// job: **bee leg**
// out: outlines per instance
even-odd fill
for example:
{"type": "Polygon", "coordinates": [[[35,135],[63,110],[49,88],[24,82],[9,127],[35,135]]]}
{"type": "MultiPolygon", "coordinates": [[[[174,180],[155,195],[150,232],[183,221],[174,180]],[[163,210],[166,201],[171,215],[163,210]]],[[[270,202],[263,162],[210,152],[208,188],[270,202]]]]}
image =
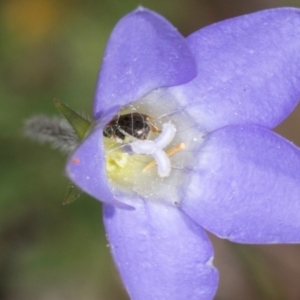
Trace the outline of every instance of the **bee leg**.
{"type": "Polygon", "coordinates": [[[159,128],[152,124],[149,124],[152,132],[157,133],[162,133],[162,129],[161,131],[159,128]]]}
{"type": "Polygon", "coordinates": [[[161,131],[154,123],[151,117],[147,116],[146,120],[150,127],[150,130],[155,133],[162,133],[162,129],[161,131]]]}

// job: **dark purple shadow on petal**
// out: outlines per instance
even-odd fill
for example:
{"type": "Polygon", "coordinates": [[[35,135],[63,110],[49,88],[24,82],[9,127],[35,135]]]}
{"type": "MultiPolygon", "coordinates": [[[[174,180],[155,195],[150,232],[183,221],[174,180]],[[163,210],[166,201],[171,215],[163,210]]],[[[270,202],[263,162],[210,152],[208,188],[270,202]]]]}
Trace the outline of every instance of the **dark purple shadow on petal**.
{"type": "Polygon", "coordinates": [[[96,89],[94,107],[94,117],[97,119],[105,114],[106,110],[113,105],[117,105],[121,107],[129,104],[156,88],[164,86],[170,86],[182,84],[188,82],[196,76],[196,65],[193,57],[183,37],[168,21],[161,16],[149,10],[142,8],[138,9],[122,18],[115,27],[109,39],[103,60],[96,89]]]}
{"type": "Polygon", "coordinates": [[[282,8],[263,11],[223,21],[199,30],[187,38],[187,42],[190,46],[198,65],[198,74],[195,79],[179,88],[181,93],[185,95],[181,100],[183,106],[189,105],[187,111],[198,119],[205,130],[211,131],[227,125],[250,123],[267,127],[273,128],[286,118],[296,106],[300,97],[300,10],[291,8],[282,8]]]}
{"type": "Polygon", "coordinates": [[[66,170],[69,178],[80,188],[85,192],[103,202],[127,209],[134,209],[130,206],[117,200],[116,196],[111,192],[111,188],[109,187],[105,168],[106,168],[103,144],[103,128],[117,112],[113,109],[97,126],[76,150],[71,156],[68,162],[66,170]]]}
{"type": "Polygon", "coordinates": [[[179,300],[186,299],[197,300],[213,299],[218,284],[218,272],[212,265],[211,259],[213,255],[213,250],[210,242],[204,230],[174,207],[168,207],[158,203],[141,201],[135,204],[136,211],[129,211],[118,209],[108,205],[104,205],[104,222],[106,227],[110,248],[126,288],[132,300],[149,299],[166,299],[179,300]]]}
{"type": "Polygon", "coordinates": [[[181,209],[194,220],[208,230],[220,237],[227,238],[232,241],[247,243],[300,243],[300,149],[288,141],[268,130],[260,127],[248,126],[230,126],[209,134],[200,150],[196,155],[194,171],[191,171],[190,182],[182,191],[182,198],[181,209]]]}

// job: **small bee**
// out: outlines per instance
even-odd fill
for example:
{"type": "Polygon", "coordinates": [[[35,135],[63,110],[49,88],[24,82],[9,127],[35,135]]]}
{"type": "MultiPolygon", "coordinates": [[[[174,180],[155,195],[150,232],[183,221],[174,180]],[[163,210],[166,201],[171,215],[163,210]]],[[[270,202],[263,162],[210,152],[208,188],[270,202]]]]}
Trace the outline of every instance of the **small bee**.
{"type": "Polygon", "coordinates": [[[162,133],[154,124],[150,116],[140,113],[134,112],[136,113],[132,113],[121,115],[117,115],[108,123],[104,129],[103,134],[105,137],[110,138],[114,140],[119,143],[124,143],[132,141],[136,139],[145,140],[149,138],[151,131],[157,133],[162,133]]]}

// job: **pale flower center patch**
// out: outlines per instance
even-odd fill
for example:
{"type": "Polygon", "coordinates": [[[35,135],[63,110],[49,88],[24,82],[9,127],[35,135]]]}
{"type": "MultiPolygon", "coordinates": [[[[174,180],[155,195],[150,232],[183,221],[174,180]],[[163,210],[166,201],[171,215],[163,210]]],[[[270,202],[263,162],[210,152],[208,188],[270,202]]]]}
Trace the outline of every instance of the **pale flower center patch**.
{"type": "Polygon", "coordinates": [[[204,135],[193,120],[183,111],[179,109],[176,100],[170,96],[163,95],[161,92],[155,91],[121,110],[118,115],[134,114],[138,113],[151,119],[152,125],[155,129],[150,132],[148,138],[141,139],[131,136],[121,129],[120,131],[125,137],[123,142],[117,137],[104,137],[104,143],[106,158],[106,168],[109,181],[113,188],[129,194],[135,192],[146,199],[153,200],[162,200],[178,205],[180,199],[177,190],[188,179],[189,169],[192,168],[194,152],[201,145],[204,135]]]}

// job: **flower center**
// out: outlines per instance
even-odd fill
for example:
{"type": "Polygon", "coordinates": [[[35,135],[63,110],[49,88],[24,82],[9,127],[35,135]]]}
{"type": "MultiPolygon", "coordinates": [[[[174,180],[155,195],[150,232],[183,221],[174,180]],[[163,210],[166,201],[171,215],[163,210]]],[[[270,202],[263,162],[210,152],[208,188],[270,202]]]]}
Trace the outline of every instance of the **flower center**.
{"type": "MultiPolygon", "coordinates": [[[[120,173],[120,168],[125,168],[130,160],[130,155],[145,155],[152,156],[154,160],[149,163],[143,168],[142,173],[157,165],[158,170],[158,175],[161,177],[166,177],[170,175],[171,169],[171,164],[169,156],[170,156],[184,148],[182,142],[179,147],[177,146],[172,148],[166,152],[164,150],[172,141],[176,133],[176,127],[171,123],[164,123],[161,130],[156,130],[161,133],[153,140],[148,140],[150,127],[148,123],[144,123],[143,127],[141,122],[136,122],[138,117],[131,114],[126,114],[114,118],[105,128],[103,132],[104,136],[111,139],[117,143],[120,143],[124,145],[111,150],[107,154],[106,159],[108,175],[111,177],[115,177],[113,173],[115,172],[120,173]],[[124,118],[126,121],[131,117],[132,120],[131,125],[127,122],[123,124],[124,118]],[[134,127],[138,124],[138,128],[134,127]]],[[[144,119],[145,115],[141,114],[139,115],[144,119]]]]}
{"type": "MultiPolygon", "coordinates": [[[[173,139],[176,133],[176,129],[174,125],[170,123],[164,123],[163,126],[162,133],[154,140],[136,140],[129,144],[133,152],[137,154],[147,155],[151,155],[155,160],[158,167],[158,175],[161,177],[165,177],[170,175],[171,169],[171,165],[169,157],[163,149],[169,145],[173,139]]],[[[144,167],[143,171],[146,169],[144,167]]]]}
{"type": "Polygon", "coordinates": [[[113,189],[117,189],[127,193],[136,193],[148,199],[155,200],[161,199],[175,203],[179,201],[177,190],[183,183],[187,176],[186,168],[190,166],[192,162],[192,154],[196,144],[200,144],[199,132],[191,119],[178,109],[178,103],[172,99],[163,102],[155,93],[153,93],[123,109],[106,126],[103,133],[106,158],[106,166],[107,174],[113,189]]]}

